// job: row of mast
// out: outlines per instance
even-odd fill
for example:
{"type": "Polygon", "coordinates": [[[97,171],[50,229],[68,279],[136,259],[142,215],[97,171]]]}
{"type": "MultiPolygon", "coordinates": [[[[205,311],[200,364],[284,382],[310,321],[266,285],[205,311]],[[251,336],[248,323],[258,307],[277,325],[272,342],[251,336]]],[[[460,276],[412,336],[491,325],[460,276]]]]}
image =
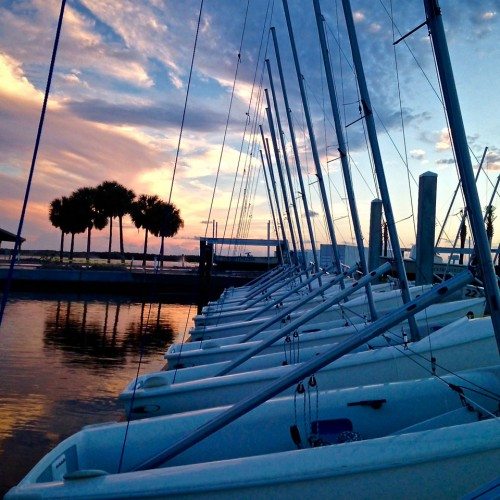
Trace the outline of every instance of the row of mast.
{"type": "MultiPolygon", "coordinates": [[[[419,298],[409,302],[408,306],[397,309],[363,329],[361,333],[351,336],[348,340],[332,346],[324,353],[298,365],[282,377],[270,383],[262,390],[245,398],[150,459],[137,466],[134,470],[150,469],[166,462],[269,399],[279,394],[288,387],[295,384],[392,327],[433,303],[449,293],[459,290],[474,278],[470,269],[431,289],[419,298]]],[[[466,198],[470,212],[476,212],[471,221],[478,255],[482,265],[483,279],[494,328],[498,341],[500,332],[499,323],[499,292],[483,221],[469,156],[448,54],[437,0],[424,0],[428,25],[439,63],[444,69],[440,71],[440,80],[444,90],[446,103],[451,109],[447,111],[452,130],[453,142],[458,151],[459,167],[466,198]]],[[[371,117],[372,154],[378,163],[377,179],[384,184],[385,180],[368,93],[365,82],[355,33],[349,33],[350,37],[364,112],[366,122],[371,117]]],[[[294,270],[286,267],[271,272],[265,279],[263,288],[257,286],[252,295],[258,296],[266,288],[290,275],[294,270]]],[[[279,152],[272,118],[270,96],[266,92],[267,112],[277,163],[280,168],[279,152]]],[[[353,290],[344,290],[305,313],[310,319],[322,308],[326,308],[353,290]]],[[[390,267],[387,263],[362,277],[353,287],[367,285],[390,267]]],[[[299,84],[302,77],[298,63],[286,0],[283,1],[299,84]]],[[[256,346],[229,364],[217,376],[225,374],[257,352],[261,346],[256,346]]],[[[265,138],[261,127],[262,140],[270,175],[273,179],[269,143],[265,138]]],[[[393,248],[400,258],[399,247],[393,219],[388,218],[388,224],[394,226],[390,229],[393,248]]],[[[306,115],[316,166],[319,166],[319,159],[307,110],[306,115]]],[[[338,249],[334,249],[334,265],[338,264],[336,277],[333,281],[341,281],[343,275],[338,258],[338,249]]],[[[350,17],[352,31],[353,26],[349,0],[342,0],[346,17],[350,17]]],[[[258,343],[270,345],[283,334],[282,330],[273,337],[258,343]]],[[[322,23],[318,0],[313,0],[318,23],[322,23]]],[[[402,290],[408,292],[408,286],[404,269],[401,275],[402,290]]],[[[384,211],[392,213],[389,199],[383,199],[384,211]]],[[[380,186],[381,196],[385,198],[387,186],[380,186]]],[[[284,192],[287,188],[282,174],[280,180],[284,192]]],[[[332,244],[336,242],[332,224],[331,230],[332,244]]],[[[293,321],[288,327],[292,331],[296,326],[293,321]]],[[[335,107],[333,95],[331,93],[332,107],[335,107]]],[[[279,201],[276,196],[276,205],[279,211],[279,201]]],[[[332,284],[324,284],[322,288],[327,288],[332,284]]],[[[339,140],[339,148],[342,152],[342,144],[339,140]]],[[[283,133],[279,123],[278,132],[283,133]]],[[[261,159],[264,164],[264,156],[261,152],[261,159]]],[[[246,337],[245,341],[250,339],[253,334],[246,337]]],[[[285,161],[285,169],[290,166],[285,161]]],[[[349,174],[345,181],[351,180],[349,174]]],[[[318,179],[322,178],[319,170],[318,179]]],[[[291,235],[293,230],[290,224],[291,235]]]]}
{"type": "MultiPolygon", "coordinates": [[[[479,262],[484,265],[481,274],[499,345],[500,341],[500,299],[489,246],[484,226],[471,163],[450,64],[437,0],[424,0],[427,24],[439,63],[439,75],[443,90],[453,141],[479,262]]],[[[264,172],[274,226],[277,237],[287,241],[284,220],[286,219],[291,245],[295,256],[301,255],[300,261],[293,260],[304,272],[300,279],[308,279],[304,239],[292,181],[290,162],[286,151],[285,140],[270,59],[265,59],[270,92],[264,89],[267,119],[285,214],[282,213],[279,191],[274,173],[271,147],[260,124],[262,147],[260,155],[264,172]]],[[[407,304],[410,300],[409,287],[387,184],[375,123],[349,0],[342,0],[342,4],[356,76],[362,113],[366,126],[371,154],[400,285],[402,300],[407,304]]],[[[334,122],[342,171],[359,257],[359,266],[362,273],[367,275],[368,269],[360,221],[353,188],[346,146],[335,87],[319,0],[313,0],[313,4],[327,85],[334,122]]],[[[333,253],[333,269],[336,274],[342,274],[340,255],[310,112],[293,32],[287,0],[282,0],[285,17],[302,104],[320,196],[333,253]]],[[[311,221],[299,154],[275,28],[271,26],[271,32],[298,182],[300,186],[300,196],[307,224],[307,233],[311,246],[315,270],[320,270],[317,248],[311,221]]],[[[366,290],[371,317],[375,321],[377,315],[373,302],[371,287],[368,282],[366,290]]],[[[414,318],[409,319],[411,340],[418,340],[419,336],[414,318]]],[[[339,285],[344,286],[342,279],[339,285]]]]}

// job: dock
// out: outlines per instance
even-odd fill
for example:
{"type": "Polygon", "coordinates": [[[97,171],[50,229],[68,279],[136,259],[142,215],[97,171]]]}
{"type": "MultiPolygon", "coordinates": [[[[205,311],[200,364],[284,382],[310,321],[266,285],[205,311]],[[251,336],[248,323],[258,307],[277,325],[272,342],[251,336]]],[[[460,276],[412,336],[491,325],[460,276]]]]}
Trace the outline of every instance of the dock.
{"type": "MultiPolygon", "coordinates": [[[[115,269],[76,267],[67,266],[58,268],[28,267],[20,267],[15,269],[11,286],[11,291],[39,292],[98,293],[160,298],[164,296],[170,299],[176,295],[180,301],[195,301],[199,300],[200,276],[197,267],[187,268],[166,268],[162,270],[156,270],[151,268],[141,269],[113,268],[115,269]]],[[[244,271],[238,272],[214,272],[211,277],[209,295],[214,298],[218,297],[224,289],[233,286],[241,286],[255,278],[259,273],[244,271]]],[[[4,283],[8,272],[8,268],[0,268],[0,285],[4,283]]]]}

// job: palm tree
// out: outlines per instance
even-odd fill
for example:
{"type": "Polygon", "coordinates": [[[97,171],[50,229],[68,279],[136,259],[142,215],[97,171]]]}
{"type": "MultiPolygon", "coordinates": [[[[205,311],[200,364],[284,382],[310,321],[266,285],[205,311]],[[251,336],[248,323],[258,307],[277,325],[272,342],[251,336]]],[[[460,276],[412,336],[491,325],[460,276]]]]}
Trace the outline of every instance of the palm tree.
{"type": "Polygon", "coordinates": [[[143,257],[143,268],[146,264],[146,257],[149,231],[156,236],[159,234],[159,226],[155,213],[157,213],[159,205],[162,203],[159,197],[155,195],[140,195],[138,199],[132,203],[130,213],[133,223],[138,229],[142,227],[145,231],[145,235],[143,257]]]}
{"type": "Polygon", "coordinates": [[[117,216],[119,221],[120,243],[120,249],[122,262],[124,262],[123,227],[123,216],[130,212],[131,205],[135,197],[135,193],[115,181],[105,181],[96,187],[96,206],[105,216],[109,218],[110,229],[108,251],[108,264],[110,259],[112,244],[112,219],[117,216]]]}
{"type": "Polygon", "coordinates": [[[86,209],[85,205],[82,204],[80,199],[73,193],[67,200],[66,205],[62,204],[66,213],[67,221],[67,227],[71,236],[70,256],[69,257],[70,262],[73,260],[74,240],[75,234],[83,233],[87,229],[88,223],[88,212],[86,209]]]}
{"type": "Polygon", "coordinates": [[[160,253],[160,264],[163,268],[164,246],[164,241],[165,237],[172,237],[178,232],[180,228],[184,227],[184,222],[180,215],[180,211],[171,203],[162,202],[158,210],[159,225],[159,229],[158,233],[161,238],[160,253]]]}
{"type": "Polygon", "coordinates": [[[76,199],[83,217],[84,217],[87,230],[87,237],[86,260],[89,263],[91,243],[91,232],[93,228],[101,230],[107,225],[107,217],[96,204],[96,200],[97,188],[84,187],[76,190],[71,196],[76,199]]]}
{"type": "Polygon", "coordinates": [[[63,196],[62,198],[57,198],[53,200],[50,204],[49,209],[49,219],[52,225],[57,228],[61,230],[60,249],[60,262],[64,261],[63,260],[64,244],[64,238],[65,234],[70,232],[69,229],[69,225],[68,221],[69,217],[69,213],[66,207],[67,206],[68,198],[63,196]]]}

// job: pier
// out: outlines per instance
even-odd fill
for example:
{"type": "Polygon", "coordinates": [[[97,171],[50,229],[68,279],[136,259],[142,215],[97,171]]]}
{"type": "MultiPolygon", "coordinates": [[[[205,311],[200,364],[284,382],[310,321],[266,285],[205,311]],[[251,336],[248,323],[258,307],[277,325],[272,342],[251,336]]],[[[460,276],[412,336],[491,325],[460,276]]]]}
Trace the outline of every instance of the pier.
{"type": "MultiPolygon", "coordinates": [[[[198,300],[200,287],[200,276],[197,267],[187,268],[165,268],[161,271],[150,268],[142,269],[113,269],[69,266],[60,268],[26,267],[15,268],[11,289],[15,291],[30,292],[98,293],[123,295],[177,298],[181,302],[198,300]]],[[[254,278],[258,273],[246,271],[234,272],[212,273],[208,298],[217,297],[226,288],[232,286],[241,286],[254,278]]],[[[0,267],[0,282],[2,286],[7,275],[8,269],[0,267]]]]}

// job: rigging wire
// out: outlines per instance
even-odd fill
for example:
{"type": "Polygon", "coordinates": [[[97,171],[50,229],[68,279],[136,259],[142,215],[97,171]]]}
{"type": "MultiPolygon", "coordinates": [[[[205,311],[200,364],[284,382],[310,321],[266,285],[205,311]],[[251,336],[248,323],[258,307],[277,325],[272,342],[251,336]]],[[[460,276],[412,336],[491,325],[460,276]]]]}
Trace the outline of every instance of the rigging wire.
{"type": "MultiPolygon", "coordinates": [[[[236,226],[236,219],[238,215],[240,208],[240,203],[243,186],[248,162],[251,161],[251,157],[252,151],[249,143],[245,160],[244,167],[244,171],[241,179],[238,196],[236,207],[234,213],[230,238],[232,239],[233,237],[236,226]]],[[[251,134],[252,140],[251,144],[255,144],[256,136],[257,124],[260,118],[261,109],[262,103],[262,94],[263,90],[262,86],[264,65],[262,68],[261,76],[257,98],[256,109],[252,126],[252,130],[251,134]]],[[[234,254],[236,251],[236,245],[234,245],[234,254]]],[[[229,255],[230,248],[228,248],[228,253],[229,255]]]]}
{"type": "MultiPolygon", "coordinates": [[[[250,155],[251,153],[251,144],[255,144],[257,140],[257,129],[263,110],[262,99],[263,101],[263,81],[265,64],[263,59],[258,90],[256,107],[256,111],[254,114],[254,118],[251,135],[253,138],[253,142],[249,142],[244,166],[244,170],[246,170],[248,164],[251,159],[250,155]]],[[[243,177],[242,177],[239,190],[238,199],[234,214],[230,238],[232,239],[233,237],[236,226],[236,221],[238,214],[243,186],[243,177]]],[[[266,58],[269,42],[269,33],[268,33],[264,55],[264,59],[266,58]]],[[[256,68],[256,72],[258,67],[259,61],[257,61],[256,68]]],[[[272,22],[272,14],[271,12],[270,22],[272,22]]],[[[236,252],[236,245],[234,245],[234,252],[236,252]]],[[[274,0],[271,8],[274,9],[274,0]]],[[[228,249],[228,255],[230,250],[228,249]]]]}
{"type": "Polygon", "coordinates": [[[21,242],[21,236],[27,209],[28,202],[32,184],[41,138],[48,101],[59,42],[64,14],[66,0],[62,0],[59,15],[49,70],[45,92],[41,113],[39,121],[36,139],[25,192],[14,248],[12,252],[7,276],[5,280],[4,288],[0,305],[0,325],[1,325],[11,285],[15,263],[19,254],[21,242]]]}
{"type": "MultiPolygon", "coordinates": [[[[236,170],[232,190],[230,198],[230,202],[226,217],[223,233],[223,238],[225,238],[232,204],[233,197],[238,176],[242,154],[247,130],[248,125],[250,122],[250,115],[254,93],[254,89],[256,81],[261,52],[263,44],[264,37],[270,5],[271,5],[270,0],[268,0],[265,18],[264,20],[256,64],[249,103],[246,115],[245,125],[236,168],[236,170]]],[[[271,11],[271,20],[274,7],[274,2],[273,0],[271,11]]],[[[266,47],[266,53],[267,51],[267,45],[266,47]]]]}
{"type": "MultiPolygon", "coordinates": [[[[182,341],[181,341],[177,359],[178,360],[176,364],[172,381],[172,384],[174,384],[176,379],[177,374],[179,367],[179,362],[181,358],[182,354],[183,345],[185,344],[186,340],[186,334],[188,330],[188,322],[191,314],[191,310],[193,306],[194,305],[190,304],[189,307],[183,334],[182,341]]],[[[201,349],[201,345],[200,343],[200,347],[201,349]]]]}
{"type": "MultiPolygon", "coordinates": [[[[494,400],[500,401],[500,394],[479,385],[474,382],[469,380],[458,372],[455,372],[438,363],[433,358],[431,345],[430,346],[430,352],[431,360],[424,355],[412,349],[410,346],[406,345],[402,348],[397,344],[392,344],[386,334],[381,335],[387,342],[389,347],[393,347],[398,352],[409,360],[413,362],[423,370],[428,373],[436,377],[448,385],[450,384],[443,380],[441,376],[436,375],[434,367],[439,368],[448,374],[452,375],[478,389],[476,391],[469,387],[468,390],[472,391],[494,400]],[[427,363],[431,365],[431,369],[426,367],[427,363]],[[421,362],[413,358],[421,358],[421,362]]],[[[404,336],[392,329],[388,329],[385,333],[389,333],[394,337],[404,342],[404,336]]],[[[363,317],[362,315],[347,307],[341,304],[342,313],[348,312],[357,317],[363,317]]],[[[351,324],[356,334],[360,333],[359,325],[355,323],[351,324]]],[[[428,334],[429,344],[431,344],[432,334],[428,334]]],[[[428,321],[426,313],[426,322],[428,321]]]]}
{"type": "Polygon", "coordinates": [[[245,233],[245,238],[247,238],[249,234],[250,230],[251,223],[253,219],[253,212],[255,205],[255,200],[261,172],[261,168],[257,164],[257,175],[254,175],[255,181],[254,180],[253,192],[251,196],[252,203],[251,204],[249,211],[249,218],[247,226],[245,233]]]}
{"type": "MultiPolygon", "coordinates": [[[[313,183],[309,183],[309,186],[314,185],[314,189],[316,189],[317,194],[321,202],[320,204],[323,210],[323,215],[322,222],[324,234],[326,235],[326,241],[329,241],[332,245],[331,236],[330,235],[326,218],[326,214],[325,207],[324,203],[329,203],[329,200],[323,200],[319,189],[318,182],[318,175],[315,171],[312,175],[314,176],[315,180],[313,183]]],[[[308,83],[303,74],[301,77],[305,84],[304,89],[305,98],[307,106],[310,110],[310,102],[308,90],[309,88],[308,83]]],[[[313,96],[318,104],[317,98],[313,92],[313,96]]],[[[305,112],[303,109],[303,118],[305,122],[305,112]]],[[[304,130],[304,140],[305,138],[305,128],[304,130]]],[[[310,141],[309,134],[308,136],[310,141]]],[[[306,142],[303,143],[306,144],[306,142]]]]}
{"type": "Polygon", "coordinates": [[[205,230],[205,237],[207,236],[215,195],[221,168],[222,160],[226,142],[227,135],[235,91],[239,68],[241,63],[241,55],[244,37],[247,23],[249,7],[249,0],[247,0],[247,3],[245,12],[244,21],[237,58],[237,62],[233,82],[228,112],[225,127],[221,149],[213,191],[205,230]]]}
{"type": "MultiPolygon", "coordinates": [[[[425,71],[415,55],[411,48],[408,44],[406,38],[400,40],[404,43],[424,77],[428,84],[431,89],[443,107],[444,105],[442,95],[437,91],[427,75],[425,71]]],[[[383,2],[379,0],[380,3],[387,15],[391,18],[391,16],[383,2]]],[[[395,27],[400,37],[404,37],[403,36],[397,25],[394,22],[394,27],[395,27]]],[[[479,164],[479,159],[475,154],[469,146],[469,150],[474,157],[479,164]]],[[[484,172],[488,180],[492,187],[494,187],[493,181],[491,180],[486,172],[484,172]]]]}
{"type": "MultiPolygon", "coordinates": [[[[145,329],[149,323],[151,312],[152,305],[150,301],[146,322],[145,326],[141,320],[140,341],[140,346],[139,359],[136,372],[132,394],[130,402],[130,408],[129,412],[127,416],[127,421],[120,454],[118,466],[118,473],[120,473],[122,468],[125,451],[133,409],[136,394],[138,387],[138,380],[141,369],[144,352],[144,345],[145,329]]],[[[142,320],[142,313],[141,318],[142,320]]]]}
{"type": "MultiPolygon", "coordinates": [[[[393,48],[394,60],[397,83],[400,117],[402,133],[405,158],[404,163],[406,167],[410,202],[414,232],[415,238],[417,233],[414,205],[411,185],[410,180],[410,174],[408,156],[406,136],[403,112],[401,91],[401,87],[396,46],[393,42],[393,48]]],[[[393,13],[393,1],[390,0],[392,37],[394,43],[395,37],[395,29],[393,13]]]]}
{"type": "MultiPolygon", "coordinates": [[[[349,228],[351,241],[354,241],[353,227],[353,223],[347,195],[347,189],[346,180],[342,174],[342,184],[344,191],[343,198],[339,193],[340,198],[344,201],[346,208],[349,228]]],[[[327,47],[327,51],[330,67],[333,68],[332,55],[328,38],[326,35],[325,38],[327,47]]],[[[335,90],[336,95],[339,95],[338,90],[337,79],[334,72],[332,70],[333,83],[335,90]]],[[[351,168],[348,161],[349,174],[352,178],[352,173],[351,168]]],[[[324,71],[323,64],[322,67],[322,75],[324,71]]],[[[346,127],[342,126],[344,132],[346,127]]],[[[339,148],[337,147],[337,152],[339,152],[339,148]]],[[[327,161],[327,170],[329,165],[327,161]]],[[[338,139],[337,141],[337,145],[338,147],[338,139]]],[[[330,174],[329,176],[329,182],[330,180],[330,174]]],[[[343,81],[342,86],[343,88],[343,81]]],[[[323,22],[324,25],[324,19],[323,22]]],[[[345,132],[344,135],[345,138],[345,132]]]]}
{"type": "MultiPolygon", "coordinates": [[[[401,40],[403,42],[411,55],[414,61],[424,77],[432,91],[435,95],[443,108],[444,110],[444,102],[441,87],[438,92],[412,50],[408,44],[406,37],[401,40]]],[[[382,0],[379,0],[379,2],[389,18],[393,26],[397,31],[400,37],[403,37],[402,33],[394,21],[393,17],[382,0]]],[[[494,187],[494,184],[485,169],[484,173],[491,186],[494,187]]],[[[470,152],[475,159],[478,164],[479,160],[478,158],[470,146],[468,146],[470,152]]],[[[452,152],[454,159],[456,169],[456,160],[453,148],[452,147],[452,152]]],[[[433,53],[433,59],[435,64],[434,51],[432,47],[433,53]]],[[[449,130],[449,125],[446,117],[448,132],[449,130]]],[[[439,87],[440,85],[439,79],[437,79],[439,87]]],[[[391,13],[392,11],[392,0],[391,1],[391,13]]],[[[412,177],[415,183],[417,183],[417,181],[412,177]]],[[[451,242],[450,238],[447,239],[451,242]]],[[[500,194],[496,195],[500,197],[500,194]]]]}
{"type": "Polygon", "coordinates": [[[180,130],[175,159],[171,183],[168,201],[169,204],[171,201],[174,184],[175,177],[177,166],[180,150],[182,136],[183,132],[189,94],[196,51],[201,20],[204,0],[201,0],[194,44],[191,61],[186,93],[182,117],[180,130]]]}

